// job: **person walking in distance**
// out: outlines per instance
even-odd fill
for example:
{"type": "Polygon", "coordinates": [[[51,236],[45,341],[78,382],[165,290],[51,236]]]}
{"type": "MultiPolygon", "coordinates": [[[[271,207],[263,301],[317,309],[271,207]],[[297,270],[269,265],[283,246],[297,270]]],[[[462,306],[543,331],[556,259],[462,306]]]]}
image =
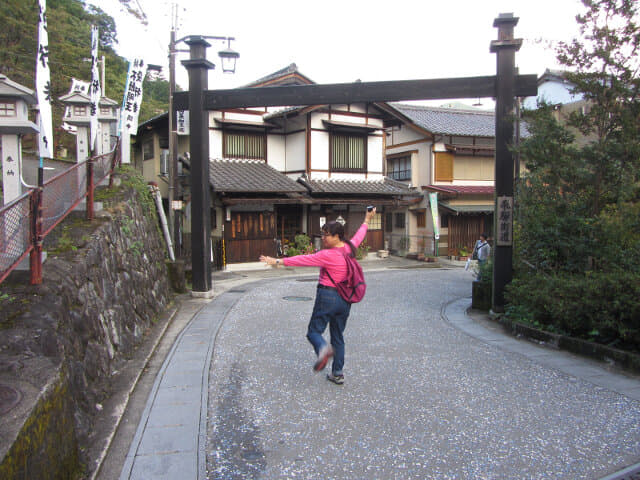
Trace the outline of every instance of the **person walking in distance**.
{"type": "Polygon", "coordinates": [[[313,369],[318,372],[324,369],[329,360],[333,357],[331,372],[326,379],[340,385],[344,383],[343,369],[345,353],[344,332],[350,311],[351,305],[341,297],[335,285],[345,279],[347,270],[344,254],[354,256],[357,248],[363,240],[368,230],[368,223],[375,214],[377,209],[373,208],[366,212],[363,223],[350,240],[345,238],[344,227],[341,223],[333,221],[322,226],[322,237],[323,249],[313,254],[295,256],[282,259],[261,255],[259,260],[269,265],[301,266],[320,267],[320,272],[315,301],[307,332],[307,338],[312,345],[317,356],[313,369]],[[323,334],[329,324],[330,344],[325,341],[323,334]]]}

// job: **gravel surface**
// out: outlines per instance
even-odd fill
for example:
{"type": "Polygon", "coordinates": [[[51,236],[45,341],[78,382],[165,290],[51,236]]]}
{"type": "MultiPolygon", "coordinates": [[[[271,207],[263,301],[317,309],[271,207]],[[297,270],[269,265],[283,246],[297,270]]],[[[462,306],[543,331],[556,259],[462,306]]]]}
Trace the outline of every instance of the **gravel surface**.
{"type": "Polygon", "coordinates": [[[597,479],[640,460],[640,402],[543,366],[520,355],[504,351],[458,331],[441,318],[441,308],[450,301],[471,295],[470,275],[461,269],[417,269],[367,273],[368,291],[363,303],[353,306],[345,334],[346,347],[345,384],[339,387],[325,380],[325,373],[313,374],[314,353],[304,334],[314,301],[282,297],[315,297],[315,282],[284,279],[249,288],[228,315],[217,337],[210,374],[207,452],[208,477],[216,479],[597,479]]]}

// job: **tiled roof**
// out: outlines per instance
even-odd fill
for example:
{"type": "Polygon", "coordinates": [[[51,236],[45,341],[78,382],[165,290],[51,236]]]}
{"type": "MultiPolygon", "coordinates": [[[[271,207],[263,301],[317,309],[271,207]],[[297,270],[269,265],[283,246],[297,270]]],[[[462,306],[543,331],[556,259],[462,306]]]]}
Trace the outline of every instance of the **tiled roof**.
{"type": "Polygon", "coordinates": [[[452,135],[494,137],[495,135],[495,116],[493,112],[469,110],[411,105],[395,103],[391,103],[390,105],[408,118],[418,126],[432,133],[452,135]]]}
{"type": "Polygon", "coordinates": [[[299,71],[298,66],[294,63],[292,63],[284,68],[256,80],[244,86],[247,87],[263,86],[269,84],[292,85],[301,85],[315,83],[299,71]]]}
{"type": "Polygon", "coordinates": [[[307,192],[304,187],[287,176],[260,160],[246,160],[216,159],[210,161],[210,167],[209,178],[214,190],[220,192],[239,192],[248,193],[252,192],[267,193],[278,193],[307,192]]]}
{"type": "Polygon", "coordinates": [[[422,195],[416,190],[408,187],[402,183],[385,177],[383,180],[338,180],[332,179],[310,180],[298,180],[308,186],[313,194],[320,194],[324,193],[337,194],[364,194],[391,195],[396,196],[400,195],[405,196],[417,196],[422,195]]]}

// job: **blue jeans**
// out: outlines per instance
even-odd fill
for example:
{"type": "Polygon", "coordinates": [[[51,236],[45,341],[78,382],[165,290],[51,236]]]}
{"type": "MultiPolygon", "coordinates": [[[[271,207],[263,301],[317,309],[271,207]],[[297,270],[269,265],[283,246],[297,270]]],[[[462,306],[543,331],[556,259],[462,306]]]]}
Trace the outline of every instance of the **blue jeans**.
{"type": "Polygon", "coordinates": [[[332,367],[332,374],[337,375],[342,374],[344,363],[345,348],[343,334],[350,311],[351,305],[344,300],[335,289],[328,289],[318,288],[312,315],[308,325],[307,338],[314,348],[317,355],[326,342],[323,337],[323,335],[328,323],[330,328],[330,342],[333,348],[334,352],[332,367]]]}

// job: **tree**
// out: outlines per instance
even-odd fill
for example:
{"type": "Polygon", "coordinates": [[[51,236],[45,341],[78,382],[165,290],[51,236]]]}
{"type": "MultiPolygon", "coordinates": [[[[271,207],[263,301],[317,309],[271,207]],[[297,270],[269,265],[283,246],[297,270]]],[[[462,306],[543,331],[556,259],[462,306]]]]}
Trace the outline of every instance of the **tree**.
{"type": "Polygon", "coordinates": [[[542,104],[535,112],[525,112],[531,136],[523,141],[520,152],[528,170],[518,187],[514,279],[506,293],[512,314],[550,328],[603,341],[614,339],[638,347],[640,343],[640,257],[640,88],[638,47],[640,43],[637,2],[629,0],[583,0],[585,12],[577,16],[581,38],[558,45],[558,60],[570,70],[565,76],[574,86],[574,93],[583,95],[584,105],[558,120],[552,106],[542,104]]]}
{"type": "MultiPolygon", "coordinates": [[[[90,58],[91,25],[99,26],[99,56],[105,55],[105,90],[107,96],[119,102],[123,97],[128,66],[127,60],[117,55],[114,49],[118,41],[115,20],[98,7],[86,4],[79,0],[48,0],[47,4],[52,93],[52,105],[55,147],[63,146],[75,151],[75,137],[65,132],[60,128],[65,107],[58,99],[69,91],[72,77],[88,81],[91,76],[91,64],[81,59],[90,58]]],[[[35,74],[38,10],[37,1],[3,0],[0,4],[0,23],[3,27],[0,32],[0,72],[17,82],[30,88],[35,89],[35,74]]],[[[154,87],[155,81],[145,83],[145,89],[151,92],[151,96],[145,95],[141,109],[141,121],[149,118],[168,108],[168,96],[161,93],[163,87],[154,87]]],[[[25,149],[35,149],[33,139],[26,138],[25,149]]],[[[159,79],[160,84],[168,82],[159,79]]]]}

